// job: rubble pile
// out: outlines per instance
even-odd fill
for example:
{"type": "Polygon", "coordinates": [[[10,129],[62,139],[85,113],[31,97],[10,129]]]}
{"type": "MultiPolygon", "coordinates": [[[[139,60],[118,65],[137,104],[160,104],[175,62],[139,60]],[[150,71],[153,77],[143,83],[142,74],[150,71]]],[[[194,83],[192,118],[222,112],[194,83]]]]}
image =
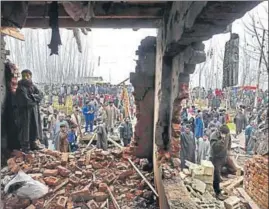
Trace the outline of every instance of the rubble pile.
{"type": "Polygon", "coordinates": [[[261,209],[266,209],[269,207],[268,202],[268,155],[263,156],[259,155],[255,156],[246,162],[244,169],[245,173],[244,178],[244,188],[245,190],[248,194],[257,204],[261,209]]]}
{"type": "MultiPolygon", "coordinates": [[[[6,209],[19,209],[24,208],[31,209],[78,208],[92,209],[103,208],[111,209],[144,208],[158,208],[156,204],[154,193],[149,188],[147,184],[135,170],[128,160],[129,158],[139,169],[142,164],[140,160],[131,155],[131,148],[127,148],[123,150],[117,149],[113,149],[105,151],[94,148],[90,148],[72,153],[62,153],[46,149],[25,155],[24,153],[17,151],[12,158],[8,159],[8,167],[1,170],[2,180],[1,188],[2,198],[6,209]],[[4,194],[3,187],[21,170],[34,179],[49,187],[49,192],[41,198],[34,200],[19,197],[12,192],[8,194],[4,194]]],[[[149,182],[153,182],[153,175],[149,173],[143,174],[149,182]]],[[[18,188],[14,187],[13,192],[21,186],[17,185],[18,188]]]]}
{"type": "Polygon", "coordinates": [[[183,180],[186,187],[192,199],[195,203],[196,204],[196,208],[205,208],[220,209],[224,208],[224,206],[223,202],[219,201],[212,195],[213,193],[212,188],[213,180],[214,168],[213,164],[209,161],[202,160],[200,165],[189,162],[185,164],[190,168],[188,169],[183,169],[179,174],[181,179],[183,180]]]}

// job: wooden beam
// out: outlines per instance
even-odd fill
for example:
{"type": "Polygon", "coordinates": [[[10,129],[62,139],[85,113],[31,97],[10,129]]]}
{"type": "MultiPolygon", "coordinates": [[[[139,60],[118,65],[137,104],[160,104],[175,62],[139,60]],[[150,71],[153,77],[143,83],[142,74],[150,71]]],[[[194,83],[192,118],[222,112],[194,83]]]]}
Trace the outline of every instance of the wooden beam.
{"type": "MultiPolygon", "coordinates": [[[[71,19],[59,19],[59,27],[62,28],[75,28],[73,27],[84,28],[86,27],[91,28],[156,28],[160,27],[161,23],[161,20],[149,19],[95,19],[95,18],[88,22],[84,21],[77,21],[77,22],[70,18],[71,19]]],[[[35,19],[27,19],[24,28],[50,28],[49,23],[49,19],[45,18],[37,18],[35,19]]]]}
{"type": "MultiPolygon", "coordinates": [[[[96,4],[94,7],[94,12],[95,18],[131,18],[129,17],[136,18],[161,18],[163,13],[163,8],[161,7],[156,7],[133,5],[117,4],[113,3],[111,8],[110,8],[106,11],[104,10],[103,5],[104,4],[96,4]]],[[[46,5],[41,3],[41,5],[30,5],[28,9],[28,17],[26,18],[40,18],[44,17],[48,18],[48,8],[49,4],[46,5]]],[[[70,17],[61,4],[59,4],[59,10],[58,10],[60,19],[61,18],[70,18],[70,17]]]]}

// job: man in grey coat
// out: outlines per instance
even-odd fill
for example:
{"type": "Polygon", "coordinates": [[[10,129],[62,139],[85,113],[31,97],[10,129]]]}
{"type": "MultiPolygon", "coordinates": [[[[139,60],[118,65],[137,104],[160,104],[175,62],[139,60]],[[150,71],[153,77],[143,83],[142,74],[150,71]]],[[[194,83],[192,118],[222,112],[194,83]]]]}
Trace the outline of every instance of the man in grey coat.
{"type": "Polygon", "coordinates": [[[125,120],[125,122],[121,125],[120,130],[120,138],[124,140],[123,141],[125,147],[130,144],[132,136],[133,136],[133,132],[132,123],[131,125],[130,120],[128,116],[125,120]]]}

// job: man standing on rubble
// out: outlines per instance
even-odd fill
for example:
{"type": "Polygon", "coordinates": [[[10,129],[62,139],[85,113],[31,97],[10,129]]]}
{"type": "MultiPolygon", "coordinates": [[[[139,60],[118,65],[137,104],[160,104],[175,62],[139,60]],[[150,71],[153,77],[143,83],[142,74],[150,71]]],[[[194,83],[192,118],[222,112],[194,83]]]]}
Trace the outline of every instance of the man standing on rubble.
{"type": "Polygon", "coordinates": [[[216,196],[216,198],[220,200],[224,200],[225,198],[221,193],[220,185],[221,177],[221,173],[222,165],[223,167],[226,163],[229,152],[231,148],[231,140],[230,131],[227,125],[222,125],[219,129],[213,132],[210,137],[211,156],[210,159],[211,160],[213,165],[214,165],[214,173],[213,186],[216,196]]]}
{"type": "Polygon", "coordinates": [[[133,136],[133,132],[132,125],[130,122],[130,120],[128,116],[125,120],[125,122],[121,125],[120,132],[120,138],[124,139],[123,140],[124,145],[125,147],[130,144],[132,136],[133,136]]]}
{"type": "Polygon", "coordinates": [[[108,143],[107,142],[107,134],[106,130],[105,125],[103,122],[102,118],[98,118],[97,121],[97,125],[98,123],[96,131],[97,135],[97,148],[100,149],[107,150],[108,143]]]}
{"type": "Polygon", "coordinates": [[[181,132],[181,152],[180,150],[181,167],[182,169],[185,168],[185,160],[187,160],[193,163],[195,163],[195,158],[196,144],[194,134],[191,130],[191,129],[190,125],[186,125],[185,130],[182,134],[181,132]]]}
{"type": "Polygon", "coordinates": [[[41,120],[40,116],[39,105],[42,99],[42,94],[32,82],[32,72],[27,69],[22,71],[22,79],[18,83],[18,87],[16,91],[16,96],[18,108],[19,130],[19,139],[23,152],[27,152],[30,150],[36,149],[38,148],[36,140],[42,140],[42,131],[41,120]]]}

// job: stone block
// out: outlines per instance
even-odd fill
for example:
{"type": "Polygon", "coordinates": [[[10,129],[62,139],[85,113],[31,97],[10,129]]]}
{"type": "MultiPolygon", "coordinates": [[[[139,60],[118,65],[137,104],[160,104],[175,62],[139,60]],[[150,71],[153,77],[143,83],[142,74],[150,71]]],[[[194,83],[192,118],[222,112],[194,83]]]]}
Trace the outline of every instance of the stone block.
{"type": "Polygon", "coordinates": [[[231,196],[224,201],[224,205],[226,209],[240,209],[240,199],[238,197],[234,196],[231,196]]]}
{"type": "Polygon", "coordinates": [[[204,194],[206,190],[206,184],[200,180],[196,179],[193,179],[192,184],[192,188],[196,191],[201,192],[199,193],[204,194]]]}
{"type": "Polygon", "coordinates": [[[194,178],[202,181],[207,184],[213,184],[213,176],[203,175],[195,175],[194,178]]]}
{"type": "Polygon", "coordinates": [[[65,209],[66,208],[66,204],[68,199],[68,197],[60,196],[57,201],[56,206],[57,204],[57,209],[65,209]]]}
{"type": "Polygon", "coordinates": [[[214,167],[211,161],[202,160],[201,163],[201,165],[204,169],[204,175],[208,175],[210,176],[214,174],[214,167]]]}
{"type": "Polygon", "coordinates": [[[47,169],[45,170],[44,170],[43,174],[45,177],[52,176],[57,176],[58,174],[58,170],[56,169],[47,169]]]}

